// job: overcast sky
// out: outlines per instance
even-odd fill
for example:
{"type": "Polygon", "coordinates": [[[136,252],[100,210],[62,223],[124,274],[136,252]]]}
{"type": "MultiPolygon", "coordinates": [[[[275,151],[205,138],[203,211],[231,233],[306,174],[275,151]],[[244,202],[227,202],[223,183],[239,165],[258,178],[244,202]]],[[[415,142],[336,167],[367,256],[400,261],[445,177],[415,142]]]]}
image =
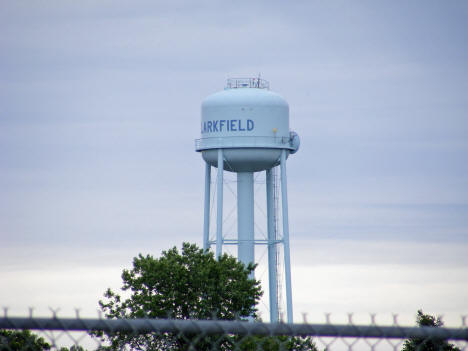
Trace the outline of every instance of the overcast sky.
{"type": "Polygon", "coordinates": [[[290,126],[301,136],[301,149],[288,160],[289,202],[295,318],[300,322],[302,311],[311,314],[358,312],[400,313],[412,319],[418,308],[455,317],[468,311],[468,47],[468,3],[464,1],[123,1],[4,1],[0,5],[0,304],[24,314],[27,307],[62,307],[66,312],[77,306],[92,312],[107,286],[119,287],[120,273],[139,252],[159,255],[162,250],[186,241],[202,244],[204,163],[194,149],[194,139],[198,137],[201,101],[210,94],[223,89],[227,77],[261,76],[290,103],[290,126]]]}

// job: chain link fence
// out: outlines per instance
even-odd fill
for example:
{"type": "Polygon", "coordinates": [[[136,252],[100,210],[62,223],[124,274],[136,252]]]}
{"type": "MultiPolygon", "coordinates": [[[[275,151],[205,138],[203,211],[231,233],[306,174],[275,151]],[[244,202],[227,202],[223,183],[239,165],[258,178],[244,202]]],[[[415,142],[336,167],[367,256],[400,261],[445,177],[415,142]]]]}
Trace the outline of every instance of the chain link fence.
{"type": "Polygon", "coordinates": [[[313,324],[307,323],[295,324],[236,321],[205,320],[145,319],[122,319],[82,318],[78,315],[74,318],[61,318],[54,313],[50,318],[41,318],[31,315],[27,317],[10,317],[5,310],[4,316],[0,318],[0,351],[30,351],[53,350],[65,351],[158,350],[227,350],[251,351],[258,350],[328,350],[378,350],[431,351],[468,350],[468,339],[467,316],[462,316],[460,328],[434,327],[415,327],[398,325],[395,318],[394,325],[389,326],[377,325],[373,316],[369,325],[353,325],[351,317],[348,324],[313,324]]]}

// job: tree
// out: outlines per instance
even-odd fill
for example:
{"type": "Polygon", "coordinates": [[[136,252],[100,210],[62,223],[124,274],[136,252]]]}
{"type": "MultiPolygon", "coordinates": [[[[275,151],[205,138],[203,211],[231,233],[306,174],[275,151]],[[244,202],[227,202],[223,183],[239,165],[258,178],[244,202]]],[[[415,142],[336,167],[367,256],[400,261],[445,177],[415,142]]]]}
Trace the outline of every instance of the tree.
{"type": "Polygon", "coordinates": [[[61,351],[87,351],[81,346],[77,345],[73,345],[69,348],[65,347],[62,347],[58,350],[61,351]]]}
{"type": "MultiPolygon", "coordinates": [[[[446,340],[438,338],[411,338],[405,341],[402,351],[459,351],[461,350],[452,344],[449,344],[446,340]]],[[[442,327],[443,323],[440,316],[436,317],[428,314],[424,314],[422,310],[418,310],[417,315],[417,322],[418,326],[423,327],[442,327]]]]}
{"type": "Polygon", "coordinates": [[[0,330],[0,351],[42,351],[51,349],[51,345],[42,338],[28,330],[0,330]]]}
{"type": "MultiPolygon", "coordinates": [[[[133,268],[122,272],[123,291],[131,294],[127,299],[109,289],[104,294],[106,299],[98,302],[107,318],[157,318],[233,320],[256,316],[256,305],[262,294],[259,281],[249,279],[249,275],[256,267],[252,264],[245,266],[233,257],[223,254],[217,261],[212,253],[199,249],[196,245],[184,243],[180,254],[176,247],[162,253],[161,257],[157,259],[149,255],[144,256],[140,254],[133,259],[133,268]]],[[[154,334],[138,335],[116,332],[118,333],[97,334],[109,341],[111,350],[117,350],[125,345],[136,350],[187,350],[191,345],[198,350],[211,349],[213,341],[221,349],[227,349],[232,341],[228,336],[216,337],[202,337],[194,335],[154,334]]]]}
{"type": "Polygon", "coordinates": [[[318,351],[317,347],[310,337],[296,337],[284,336],[278,335],[280,336],[251,336],[240,338],[236,344],[239,347],[234,349],[243,351],[313,351],[318,351]]]}

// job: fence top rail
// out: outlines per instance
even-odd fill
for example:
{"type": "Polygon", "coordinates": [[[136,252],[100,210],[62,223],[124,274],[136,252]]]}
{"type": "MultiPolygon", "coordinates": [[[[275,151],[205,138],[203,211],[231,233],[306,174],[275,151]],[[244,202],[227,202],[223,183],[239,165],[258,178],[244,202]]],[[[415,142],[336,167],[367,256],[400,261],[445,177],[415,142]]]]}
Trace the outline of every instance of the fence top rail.
{"type": "Polygon", "coordinates": [[[48,318],[0,317],[0,329],[58,330],[79,331],[131,332],[137,334],[142,334],[152,332],[193,333],[202,333],[206,335],[225,334],[248,335],[270,335],[311,336],[334,337],[369,338],[390,338],[395,339],[418,338],[431,338],[468,341],[468,327],[457,328],[433,327],[415,327],[366,325],[302,324],[269,323],[257,322],[209,320],[144,319],[97,319],[75,318],[48,318]]]}

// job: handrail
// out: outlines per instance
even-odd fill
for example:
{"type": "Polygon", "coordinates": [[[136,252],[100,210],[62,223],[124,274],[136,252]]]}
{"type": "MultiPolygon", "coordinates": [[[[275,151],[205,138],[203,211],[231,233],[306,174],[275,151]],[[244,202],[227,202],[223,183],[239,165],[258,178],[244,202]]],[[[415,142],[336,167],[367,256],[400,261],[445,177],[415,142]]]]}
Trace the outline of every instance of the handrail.
{"type": "Polygon", "coordinates": [[[250,88],[269,89],[269,82],[263,79],[259,78],[228,78],[227,81],[226,88],[228,89],[243,88],[250,88]]]}
{"type": "Polygon", "coordinates": [[[207,149],[230,148],[265,148],[288,149],[293,150],[290,137],[282,136],[225,136],[223,137],[211,137],[195,139],[195,147],[196,151],[199,151],[207,149]]]}

